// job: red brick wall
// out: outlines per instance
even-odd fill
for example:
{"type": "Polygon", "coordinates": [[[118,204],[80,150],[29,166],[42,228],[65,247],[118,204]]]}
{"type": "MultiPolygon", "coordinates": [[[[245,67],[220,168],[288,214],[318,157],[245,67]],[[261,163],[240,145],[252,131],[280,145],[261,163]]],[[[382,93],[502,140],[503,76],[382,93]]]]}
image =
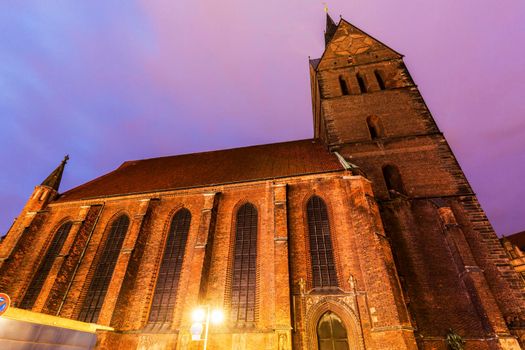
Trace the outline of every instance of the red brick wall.
{"type": "MultiPolygon", "coordinates": [[[[383,349],[382,345],[386,339],[398,348],[414,348],[414,339],[403,334],[402,327],[410,327],[388,242],[385,238],[369,182],[348,172],[315,175],[283,179],[278,182],[265,181],[185,191],[180,191],[48,205],[45,218],[49,226],[33,222],[33,237],[40,241],[38,250],[27,247],[30,242],[22,240],[14,262],[35,261],[45,252],[44,245],[53,229],[67,218],[74,219],[79,229],[72,229],[68,254],[56,267],[56,280],[45,282],[49,290],[41,292],[38,302],[44,312],[72,318],[77,318],[112,221],[124,212],[132,220],[98,322],[113,327],[119,332],[100,332],[98,345],[100,349],[139,347],[154,343],[170,348],[187,341],[191,310],[201,302],[223,308],[228,316],[232,255],[236,209],[248,200],[258,211],[257,277],[257,318],[255,328],[236,328],[232,322],[211,329],[210,343],[219,348],[244,345],[248,348],[278,348],[279,344],[301,348],[306,347],[313,332],[306,333],[307,324],[315,325],[318,319],[311,316],[310,308],[325,305],[327,297],[342,308],[344,316],[355,335],[352,341],[370,348],[383,349]],[[160,331],[146,327],[150,304],[170,222],[175,212],[184,206],[192,215],[179,286],[176,306],[169,327],[160,331]],[[328,296],[311,290],[311,271],[307,241],[306,202],[314,193],[322,197],[328,206],[334,251],[340,288],[328,296]],[[296,286],[302,277],[306,282],[305,300],[310,306],[294,308],[294,301],[302,302],[296,286]],[[209,271],[202,273],[206,250],[209,255],[209,271]],[[356,290],[348,283],[351,274],[357,282],[356,290]],[[395,327],[388,335],[381,332],[381,327],[395,327]],[[211,245],[208,250],[202,243],[207,241],[211,245]],[[372,309],[374,320],[368,321],[372,309]],[[136,240],[130,239],[135,229],[136,240]]],[[[22,293],[30,277],[26,275],[20,281],[17,292],[22,293]]],[[[4,266],[8,273],[14,273],[8,264],[4,266]]]]}

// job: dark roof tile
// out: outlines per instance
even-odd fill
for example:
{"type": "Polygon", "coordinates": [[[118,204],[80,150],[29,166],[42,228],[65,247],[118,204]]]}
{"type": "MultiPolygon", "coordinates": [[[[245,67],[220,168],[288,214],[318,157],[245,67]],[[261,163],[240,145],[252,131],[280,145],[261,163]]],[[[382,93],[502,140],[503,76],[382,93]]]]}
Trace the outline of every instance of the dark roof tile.
{"type": "Polygon", "coordinates": [[[68,191],[62,194],[57,200],[59,202],[100,197],[166,190],[208,186],[231,183],[285,177],[343,170],[336,156],[328,151],[326,146],[321,140],[304,140],[198,153],[131,161],[127,161],[114,171],[68,191]]]}
{"type": "Polygon", "coordinates": [[[505,238],[511,242],[515,245],[519,247],[521,250],[525,252],[525,231],[523,231],[511,235],[505,238]]]}

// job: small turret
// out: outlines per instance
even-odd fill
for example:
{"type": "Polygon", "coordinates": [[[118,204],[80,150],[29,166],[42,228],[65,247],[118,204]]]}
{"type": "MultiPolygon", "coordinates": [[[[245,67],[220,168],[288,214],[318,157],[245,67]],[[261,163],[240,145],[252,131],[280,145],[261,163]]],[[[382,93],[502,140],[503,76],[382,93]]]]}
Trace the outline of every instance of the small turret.
{"type": "Polygon", "coordinates": [[[69,155],[66,155],[59,166],[42,182],[41,186],[46,186],[51,188],[58,192],[61,180],[64,170],[66,164],[69,159],[69,155]]]}
{"type": "Polygon", "coordinates": [[[47,205],[48,202],[56,198],[59,188],[61,180],[66,164],[69,159],[69,155],[66,155],[59,166],[41,183],[41,185],[36,186],[31,197],[26,206],[30,210],[40,210],[47,205]]]}
{"type": "Polygon", "coordinates": [[[32,194],[19,215],[2,241],[0,247],[0,268],[11,255],[15,249],[17,243],[24,232],[32,225],[33,221],[38,215],[42,211],[46,208],[48,203],[56,198],[65,166],[70,156],[65,156],[61,163],[41,184],[36,186],[32,194]]]}

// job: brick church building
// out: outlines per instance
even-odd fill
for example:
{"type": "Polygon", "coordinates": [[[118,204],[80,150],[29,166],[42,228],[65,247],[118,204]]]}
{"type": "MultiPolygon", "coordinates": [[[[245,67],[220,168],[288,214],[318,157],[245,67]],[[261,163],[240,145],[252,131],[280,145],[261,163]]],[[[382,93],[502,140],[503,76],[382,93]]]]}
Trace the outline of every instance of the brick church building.
{"type": "Polygon", "coordinates": [[[347,349],[520,349],[525,333],[525,285],[513,269],[480,204],[404,64],[403,56],[343,19],[337,24],[327,15],[324,54],[310,63],[314,134],[312,139],[125,162],[112,172],[60,194],[59,185],[67,159],[36,188],[0,246],[0,290],[11,296],[14,307],[105,326],[97,332],[97,349],[199,349],[203,343],[190,340],[191,312],[198,304],[225,310],[225,322],[209,327],[208,349],[342,350],[347,349]]]}

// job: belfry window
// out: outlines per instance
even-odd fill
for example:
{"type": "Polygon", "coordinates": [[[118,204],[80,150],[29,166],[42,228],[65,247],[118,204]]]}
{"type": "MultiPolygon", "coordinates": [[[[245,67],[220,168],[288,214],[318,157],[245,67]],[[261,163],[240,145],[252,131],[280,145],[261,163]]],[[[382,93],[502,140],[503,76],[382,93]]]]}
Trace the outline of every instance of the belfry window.
{"type": "Polygon", "coordinates": [[[307,203],[307,216],[309,235],[309,241],[313,280],[313,287],[338,287],[337,275],[334,262],[333,251],[330,228],[327,209],[325,202],[318,196],[312,196],[307,203]]]}
{"type": "Polygon", "coordinates": [[[368,131],[369,129],[370,136],[372,140],[383,137],[383,132],[381,122],[378,116],[368,116],[366,122],[367,120],[368,131]]]}
{"type": "Polygon", "coordinates": [[[129,219],[126,215],[122,215],[113,221],[109,229],[109,233],[105,239],[104,247],[97,265],[81,310],[79,316],[79,320],[86,322],[92,323],[96,322],[99,316],[113,273],[129,224],[129,219]]]}
{"type": "Polygon", "coordinates": [[[359,73],[358,74],[357,72],[356,77],[360,90],[361,93],[366,93],[367,91],[367,89],[365,81],[363,76],[359,73]]]}
{"type": "Polygon", "coordinates": [[[327,311],[320,319],[317,326],[318,350],[348,350],[349,347],[347,335],[347,331],[341,319],[334,313],[327,311]]]}
{"type": "Polygon", "coordinates": [[[170,322],[175,305],[179,281],[183,263],[185,250],[191,218],[191,214],[188,209],[182,208],[174,216],[170,226],[157,280],[148,321],[149,324],[164,324],[170,322]]]}
{"type": "Polygon", "coordinates": [[[340,76],[339,77],[339,82],[342,96],[343,95],[349,95],[349,91],[347,83],[344,77],[342,75],[340,76]]]}
{"type": "Polygon", "coordinates": [[[231,292],[231,320],[240,324],[249,324],[255,322],[256,292],[256,269],[257,247],[257,226],[258,216],[257,209],[250,203],[246,203],[238,209],[236,216],[235,243],[234,250],[231,292]]]}
{"type": "Polygon", "coordinates": [[[41,263],[32,279],[21,303],[20,304],[20,308],[27,309],[31,309],[35,302],[56,258],[60,252],[67,236],[72,226],[72,222],[69,221],[61,225],[53,237],[52,241],[41,263]]]}
{"type": "Polygon", "coordinates": [[[384,80],[381,73],[377,69],[376,71],[375,69],[374,74],[378,83],[379,87],[381,90],[385,90],[385,85],[384,80]]]}
{"type": "Polygon", "coordinates": [[[387,165],[383,167],[383,174],[385,181],[386,186],[390,194],[398,192],[396,193],[406,194],[402,180],[401,176],[397,167],[393,165],[387,165]]]}

